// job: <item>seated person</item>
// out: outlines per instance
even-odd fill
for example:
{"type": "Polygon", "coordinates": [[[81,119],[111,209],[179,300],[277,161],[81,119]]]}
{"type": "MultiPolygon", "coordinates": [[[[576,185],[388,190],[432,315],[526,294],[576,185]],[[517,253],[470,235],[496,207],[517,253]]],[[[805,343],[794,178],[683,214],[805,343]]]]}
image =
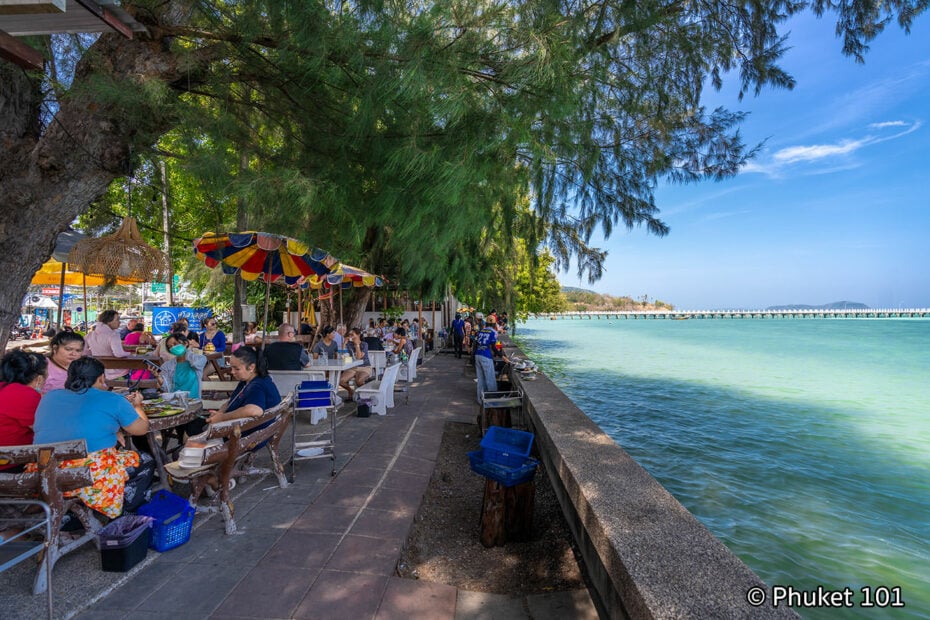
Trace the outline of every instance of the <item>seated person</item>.
{"type": "Polygon", "coordinates": [[[268,370],[300,370],[309,364],[310,358],[303,345],[296,340],[296,329],[288,323],[282,323],[278,330],[278,340],[265,345],[264,356],[268,370]]]}
{"type": "Polygon", "coordinates": [[[141,322],[137,322],[131,329],[123,341],[124,346],[155,346],[156,342],[153,335],[144,331],[144,324],[141,322]]]}
{"type": "Polygon", "coordinates": [[[410,341],[408,340],[406,331],[403,327],[399,327],[394,331],[395,341],[394,347],[391,352],[398,356],[405,355],[409,357],[413,352],[414,347],[410,341]]]}
{"type": "Polygon", "coordinates": [[[48,356],[48,375],[42,389],[43,393],[56,389],[63,389],[67,378],[67,372],[71,363],[84,355],[85,349],[85,341],[81,335],[72,331],[62,330],[52,339],[48,356]]]}
{"type": "Polygon", "coordinates": [[[199,335],[199,348],[206,352],[210,352],[225,353],[227,346],[227,341],[225,333],[219,329],[217,319],[213,317],[208,317],[204,322],[205,331],[199,335]]]}
{"type": "MultiPolygon", "coordinates": [[[[40,392],[46,380],[48,363],[46,357],[37,353],[25,352],[20,349],[14,349],[4,355],[0,363],[0,446],[32,445],[33,441],[33,428],[35,421],[35,414],[41,398],[40,392]]],[[[16,468],[21,471],[21,466],[0,465],[0,471],[16,468]]]]}
{"type": "MultiPolygon", "coordinates": [[[[127,357],[131,354],[123,349],[122,342],[118,332],[120,321],[120,314],[114,310],[105,310],[98,317],[93,331],[85,337],[86,348],[90,355],[97,356],[127,357]]],[[[128,374],[126,369],[111,369],[106,371],[105,376],[107,380],[118,379],[128,374]]]]}
{"type": "MultiPolygon", "coordinates": [[[[273,407],[282,401],[276,386],[268,375],[265,359],[252,347],[244,346],[237,349],[230,358],[230,368],[233,376],[239,383],[226,403],[216,410],[211,410],[207,422],[212,423],[259,416],[267,409],[273,407]]],[[[265,424],[244,432],[244,436],[271,424],[274,420],[270,420],[265,424]]]]}
{"type": "Polygon", "coordinates": [[[347,369],[342,372],[340,378],[340,386],[346,390],[350,399],[353,397],[354,389],[350,384],[351,379],[355,379],[355,388],[364,384],[372,374],[372,370],[368,355],[368,345],[362,340],[359,328],[352,328],[346,336],[346,343],[349,353],[357,360],[363,360],[363,365],[356,367],[347,369]]]}
{"type": "Polygon", "coordinates": [[[321,328],[321,340],[316,343],[312,350],[312,355],[314,360],[322,358],[325,359],[336,359],[338,354],[338,346],[335,339],[335,330],[332,326],[328,325],[321,328]]]}
{"type": "Polygon", "coordinates": [[[93,485],[65,493],[66,497],[77,497],[87,506],[111,518],[119,517],[124,509],[132,511],[144,502],[144,496],[154,474],[154,461],[150,455],[120,448],[125,445],[124,432],[136,436],[146,435],[149,427],[149,422],[142,408],[142,394],[138,392],[122,395],[107,390],[103,364],[94,358],[84,357],[70,363],[65,389],[48,392],[42,399],[36,413],[34,443],[49,443],[80,439],[86,439],[87,457],[62,462],[61,468],[88,466],[94,482],[93,485]]]}
{"type": "Polygon", "coordinates": [[[173,356],[163,363],[161,367],[160,385],[164,391],[188,391],[191,398],[201,398],[201,378],[207,362],[207,357],[197,350],[192,348],[192,344],[183,333],[175,333],[165,337],[166,349],[173,356]]]}

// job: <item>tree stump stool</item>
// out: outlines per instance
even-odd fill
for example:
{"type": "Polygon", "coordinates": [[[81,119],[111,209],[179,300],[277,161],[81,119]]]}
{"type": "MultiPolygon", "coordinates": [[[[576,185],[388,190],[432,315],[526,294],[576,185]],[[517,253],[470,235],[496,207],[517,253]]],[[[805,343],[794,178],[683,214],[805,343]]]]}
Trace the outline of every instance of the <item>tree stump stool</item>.
{"type": "Polygon", "coordinates": [[[508,488],[488,477],[485,484],[480,526],[480,541],[485,548],[504,545],[508,542],[523,542],[531,540],[535,494],[535,482],[531,480],[508,488]]]}
{"type": "Polygon", "coordinates": [[[511,407],[495,407],[485,408],[479,405],[478,414],[478,425],[480,434],[483,435],[490,426],[497,426],[505,428],[512,428],[511,407]]]}

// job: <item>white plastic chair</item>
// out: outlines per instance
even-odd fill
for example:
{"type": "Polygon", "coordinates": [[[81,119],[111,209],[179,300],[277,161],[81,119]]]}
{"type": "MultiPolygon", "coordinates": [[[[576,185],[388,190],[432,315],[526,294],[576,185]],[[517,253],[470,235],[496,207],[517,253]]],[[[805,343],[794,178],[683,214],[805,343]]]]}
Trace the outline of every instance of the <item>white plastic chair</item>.
{"type": "Polygon", "coordinates": [[[369,350],[368,355],[373,371],[373,375],[374,379],[380,379],[387,364],[386,359],[386,351],[382,350],[369,350]]]}
{"type": "Polygon", "coordinates": [[[401,364],[397,363],[387,367],[381,380],[369,383],[355,390],[355,400],[371,399],[372,401],[371,410],[379,415],[386,415],[387,409],[395,407],[393,396],[394,387],[401,364]]]}

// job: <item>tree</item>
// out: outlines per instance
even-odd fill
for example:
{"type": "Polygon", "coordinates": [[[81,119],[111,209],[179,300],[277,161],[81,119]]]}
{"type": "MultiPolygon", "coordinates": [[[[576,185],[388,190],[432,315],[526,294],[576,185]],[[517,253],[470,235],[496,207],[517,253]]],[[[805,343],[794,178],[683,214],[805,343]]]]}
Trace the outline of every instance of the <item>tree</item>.
{"type": "Polygon", "coordinates": [[[31,274],[50,254],[55,234],[93,206],[114,179],[128,174],[130,154],[154,150],[160,136],[173,129],[207,152],[191,173],[217,178],[210,161],[244,161],[224,189],[241,223],[245,216],[272,231],[292,234],[371,270],[393,274],[408,288],[431,296],[441,291],[450,277],[470,286],[488,274],[489,262],[479,260],[482,221],[496,208],[508,226],[522,196],[533,195],[536,225],[528,230],[529,248],[545,241],[560,267],[576,255],[580,272],[599,278],[603,254],[587,245],[593,231],[642,225],[660,236],[669,230],[659,219],[652,192],[658,178],[686,182],[732,176],[752,153],[738,138],[739,114],[701,108],[699,95],[706,80],[717,86],[729,71],[737,72],[744,93],[794,83],[776,64],[785,44],[776,27],[797,10],[836,11],[845,52],[861,60],[869,42],[894,18],[904,29],[927,7],[927,0],[718,3],[550,2],[498,0],[453,3],[307,2],[191,0],[121,2],[149,33],[132,41],[106,34],[75,50],[73,75],[56,54],[46,75],[28,74],[0,60],[0,199],[3,207],[0,245],[23,250],[0,255],[0,343],[5,342],[31,274]]]}

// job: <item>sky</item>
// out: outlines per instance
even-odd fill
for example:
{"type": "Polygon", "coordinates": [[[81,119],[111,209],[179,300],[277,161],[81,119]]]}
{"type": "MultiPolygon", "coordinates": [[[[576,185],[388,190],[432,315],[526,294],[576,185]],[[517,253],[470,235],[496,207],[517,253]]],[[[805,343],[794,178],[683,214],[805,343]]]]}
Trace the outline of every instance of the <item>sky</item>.
{"type": "Polygon", "coordinates": [[[841,41],[834,35],[834,22],[807,14],[786,23],[790,48],[780,63],[797,81],[794,90],[768,89],[739,101],[734,79],[719,92],[709,89],[704,94],[706,108],[724,107],[749,113],[740,128],[747,145],[764,144],[758,156],[735,178],[717,182],[659,187],[655,197],[661,219],[671,227],[669,235],[659,238],[641,229],[615,230],[609,239],[595,238],[592,243],[608,252],[604,277],[594,284],[578,279],[574,266],[558,275],[561,283],[612,295],[663,300],[679,309],[751,309],[790,304],[820,305],[837,301],[861,302],[873,308],[930,308],[930,13],[918,18],[907,36],[893,23],[871,45],[863,66],[841,53],[841,41]]]}

